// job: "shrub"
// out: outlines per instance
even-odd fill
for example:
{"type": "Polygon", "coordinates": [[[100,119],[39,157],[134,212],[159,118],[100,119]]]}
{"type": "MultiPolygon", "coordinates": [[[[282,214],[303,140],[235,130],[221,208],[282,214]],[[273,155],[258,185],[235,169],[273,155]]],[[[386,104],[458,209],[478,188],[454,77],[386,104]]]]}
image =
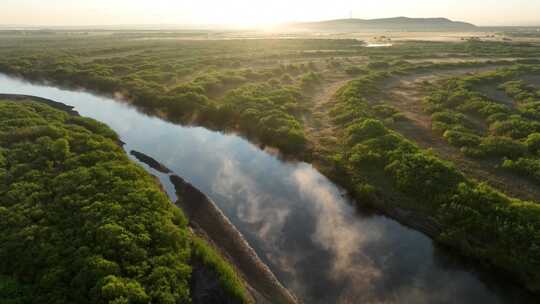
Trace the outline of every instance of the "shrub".
{"type": "Polygon", "coordinates": [[[189,92],[167,97],[162,99],[163,106],[172,116],[170,117],[178,117],[180,118],[203,108],[209,104],[209,99],[205,96],[197,93],[189,92]]]}
{"type": "Polygon", "coordinates": [[[445,123],[439,122],[432,122],[432,124],[431,126],[433,131],[437,132],[441,134],[444,134],[446,131],[451,129],[454,128],[454,125],[450,125],[445,123]]]}
{"type": "Polygon", "coordinates": [[[448,142],[454,146],[459,147],[475,147],[480,144],[481,140],[481,138],[475,134],[453,130],[449,130],[445,132],[443,136],[448,142]]]}
{"type": "Polygon", "coordinates": [[[433,122],[437,122],[444,123],[449,125],[458,124],[463,124],[465,121],[465,116],[462,114],[457,112],[447,111],[441,111],[443,112],[439,112],[432,114],[432,120],[433,122]]]}
{"type": "Polygon", "coordinates": [[[33,303],[32,296],[32,290],[27,286],[22,284],[18,281],[13,278],[6,276],[0,275],[0,302],[7,304],[29,304],[33,303]]]}
{"type": "Polygon", "coordinates": [[[479,147],[480,151],[486,156],[499,157],[506,157],[514,159],[524,155],[527,153],[527,146],[520,142],[508,137],[490,136],[483,139],[479,147]]]}
{"type": "Polygon", "coordinates": [[[399,112],[398,111],[396,108],[383,104],[381,105],[377,105],[373,107],[373,110],[375,114],[376,115],[383,118],[387,118],[392,117],[399,112]]]}
{"type": "Polygon", "coordinates": [[[387,131],[383,124],[379,121],[374,119],[367,119],[359,124],[355,124],[347,128],[348,140],[349,144],[357,143],[368,139],[385,135],[387,131]]]}
{"type": "Polygon", "coordinates": [[[375,167],[385,164],[384,160],[385,156],[383,150],[383,153],[379,153],[378,151],[374,151],[369,145],[363,144],[356,144],[349,152],[349,156],[348,160],[354,168],[367,168],[375,166],[375,167]]]}
{"type": "Polygon", "coordinates": [[[504,121],[499,121],[495,122],[490,126],[490,130],[494,135],[503,136],[508,136],[517,139],[526,138],[529,134],[540,131],[540,123],[526,120],[519,117],[514,116],[509,119],[504,121]]]}
{"type": "Polygon", "coordinates": [[[436,201],[443,200],[451,193],[458,183],[463,180],[463,176],[452,166],[449,163],[443,162],[433,156],[419,152],[417,153],[405,153],[398,157],[384,169],[391,174],[398,188],[404,192],[418,197],[422,197],[436,201]]]}
{"type": "Polygon", "coordinates": [[[202,86],[191,83],[186,83],[188,84],[181,84],[176,86],[169,91],[169,94],[177,95],[182,94],[192,93],[199,94],[204,94],[204,89],[202,86]]]}
{"type": "Polygon", "coordinates": [[[368,202],[373,201],[376,195],[377,188],[367,183],[361,183],[355,187],[355,192],[360,201],[364,202],[368,202]]]}
{"type": "Polygon", "coordinates": [[[527,138],[525,142],[529,151],[534,154],[538,154],[539,151],[540,153],[540,133],[531,133],[527,138]]]}
{"type": "Polygon", "coordinates": [[[520,158],[517,160],[504,160],[502,167],[508,169],[517,173],[521,175],[526,176],[540,182],[540,160],[536,159],[526,158],[520,158]]]}
{"type": "Polygon", "coordinates": [[[525,117],[529,119],[536,120],[536,121],[540,120],[540,101],[534,101],[536,102],[532,102],[521,104],[519,110],[521,114],[525,117]]]}

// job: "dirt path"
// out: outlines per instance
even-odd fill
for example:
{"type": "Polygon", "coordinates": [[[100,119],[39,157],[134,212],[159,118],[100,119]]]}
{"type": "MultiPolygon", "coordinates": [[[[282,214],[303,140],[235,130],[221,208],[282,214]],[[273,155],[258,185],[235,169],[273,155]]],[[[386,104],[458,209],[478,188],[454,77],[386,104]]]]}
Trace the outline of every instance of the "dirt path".
{"type": "Polygon", "coordinates": [[[425,72],[399,77],[393,77],[385,82],[381,90],[381,96],[377,96],[377,99],[386,102],[400,110],[408,119],[425,129],[431,130],[431,120],[430,115],[426,114],[423,109],[423,101],[424,93],[421,89],[422,83],[426,81],[430,82],[449,77],[491,71],[498,67],[467,68],[463,68],[451,70],[432,72],[425,72]]]}
{"type": "Polygon", "coordinates": [[[457,148],[451,145],[431,129],[431,120],[430,115],[425,113],[422,106],[424,94],[422,87],[423,81],[431,81],[447,77],[462,75],[492,70],[497,67],[487,67],[479,69],[462,69],[426,74],[419,74],[403,77],[392,78],[383,85],[382,94],[377,99],[395,107],[407,117],[408,121],[396,124],[393,128],[406,137],[414,141],[423,148],[430,148],[441,158],[452,162],[464,173],[480,182],[485,182],[513,197],[528,200],[540,201],[540,186],[529,180],[497,168],[495,163],[491,162],[468,158],[457,148]]]}
{"type": "Polygon", "coordinates": [[[306,135],[308,139],[313,145],[316,148],[327,146],[325,143],[336,141],[336,130],[331,121],[329,113],[335,100],[335,95],[339,89],[346,85],[353,78],[336,78],[334,79],[330,79],[323,89],[317,92],[311,99],[310,107],[311,111],[303,117],[306,135]]]}

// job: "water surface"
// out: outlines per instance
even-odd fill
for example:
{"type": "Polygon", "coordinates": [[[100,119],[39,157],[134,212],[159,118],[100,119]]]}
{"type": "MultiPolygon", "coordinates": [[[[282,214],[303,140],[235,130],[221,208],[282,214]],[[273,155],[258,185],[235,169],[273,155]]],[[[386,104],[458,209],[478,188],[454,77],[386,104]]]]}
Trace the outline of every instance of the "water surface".
{"type": "Polygon", "coordinates": [[[366,46],[366,47],[371,48],[386,47],[390,47],[394,45],[391,43],[368,43],[366,46]]]}
{"type": "MultiPolygon", "coordinates": [[[[251,144],[239,136],[222,134],[198,127],[185,127],[169,123],[157,118],[148,116],[121,102],[83,92],[64,90],[49,86],[32,84],[0,74],[0,93],[13,93],[39,96],[74,106],[80,114],[106,123],[120,135],[127,151],[138,150],[158,160],[212,198],[286,287],[306,303],[326,304],[341,303],[512,303],[532,302],[523,290],[466,266],[460,261],[435,246],[429,238],[386,217],[359,210],[344,196],[344,192],[306,163],[285,162],[251,144]]],[[[159,175],[166,186],[169,194],[174,198],[173,190],[166,175],[159,175]]]]}

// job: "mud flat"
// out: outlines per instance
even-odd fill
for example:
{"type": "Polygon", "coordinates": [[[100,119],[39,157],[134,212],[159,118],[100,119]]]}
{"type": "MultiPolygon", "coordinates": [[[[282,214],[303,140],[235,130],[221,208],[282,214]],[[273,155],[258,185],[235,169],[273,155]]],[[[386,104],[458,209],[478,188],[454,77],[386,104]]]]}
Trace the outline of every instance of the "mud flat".
{"type": "Polygon", "coordinates": [[[152,168],[157,171],[165,174],[169,174],[173,172],[165,166],[154,159],[140,152],[132,150],[130,153],[132,155],[140,161],[146,164],[152,168]]]}

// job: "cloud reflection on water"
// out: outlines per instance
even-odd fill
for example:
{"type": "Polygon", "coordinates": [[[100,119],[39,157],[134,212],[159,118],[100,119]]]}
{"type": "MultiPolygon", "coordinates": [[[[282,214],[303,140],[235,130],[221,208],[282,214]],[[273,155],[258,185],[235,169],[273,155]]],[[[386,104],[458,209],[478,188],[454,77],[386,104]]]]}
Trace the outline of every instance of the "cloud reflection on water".
{"type": "Polygon", "coordinates": [[[336,188],[330,188],[319,175],[314,173],[312,168],[308,167],[298,168],[294,173],[294,177],[302,197],[312,203],[318,214],[315,233],[311,235],[312,240],[319,244],[326,250],[331,251],[334,257],[331,272],[327,275],[335,280],[344,281],[347,287],[343,289],[345,293],[351,293],[346,298],[357,298],[371,294],[368,289],[372,288],[373,282],[381,278],[382,274],[380,270],[367,255],[363,254],[363,246],[368,242],[375,241],[382,237],[381,231],[376,229],[364,229],[370,227],[359,227],[359,221],[351,221],[351,209],[347,208],[341,194],[336,188]]]}

